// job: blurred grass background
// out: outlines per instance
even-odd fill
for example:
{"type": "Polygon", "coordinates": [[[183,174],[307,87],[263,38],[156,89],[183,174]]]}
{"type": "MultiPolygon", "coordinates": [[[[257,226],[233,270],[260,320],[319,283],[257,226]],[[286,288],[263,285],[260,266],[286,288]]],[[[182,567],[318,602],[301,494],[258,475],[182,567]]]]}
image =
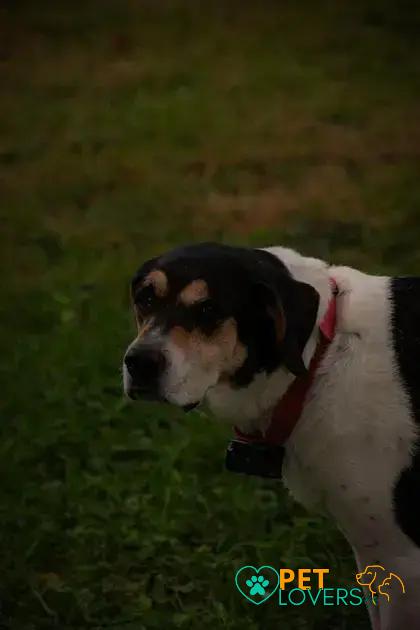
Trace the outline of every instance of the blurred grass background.
{"type": "Polygon", "coordinates": [[[223,458],[229,431],[197,413],[188,415],[156,405],[130,405],[121,398],[120,359],[134,331],[128,298],[129,277],[144,259],[176,244],[207,239],[255,245],[286,243],[306,253],[375,272],[420,273],[420,116],[420,13],[416,2],[369,1],[179,1],[101,0],[38,2],[8,0],[0,9],[0,150],[2,298],[1,303],[1,533],[0,627],[27,630],[58,628],[205,628],[252,629],[280,627],[294,629],[367,628],[363,608],[278,607],[273,600],[258,608],[241,600],[233,584],[234,573],[242,564],[330,567],[336,584],[353,586],[353,562],[348,546],[332,524],[295,506],[278,484],[224,473],[223,458]]]}

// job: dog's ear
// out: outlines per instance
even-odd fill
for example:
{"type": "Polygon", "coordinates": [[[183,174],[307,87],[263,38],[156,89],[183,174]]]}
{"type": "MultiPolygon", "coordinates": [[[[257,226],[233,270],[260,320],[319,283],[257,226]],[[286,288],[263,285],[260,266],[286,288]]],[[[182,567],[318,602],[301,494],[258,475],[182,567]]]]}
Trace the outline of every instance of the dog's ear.
{"type": "Polygon", "coordinates": [[[258,310],[263,311],[265,316],[269,316],[274,326],[275,340],[275,344],[277,345],[281,344],[284,339],[286,331],[286,319],[281,301],[275,288],[264,282],[256,282],[253,287],[251,298],[253,305],[257,306],[258,310]]]}
{"type": "Polygon", "coordinates": [[[290,279],[287,288],[283,282],[281,290],[264,283],[257,283],[254,288],[253,296],[259,306],[264,308],[266,313],[273,322],[275,336],[275,343],[282,361],[288,370],[296,376],[303,374],[307,371],[302,358],[304,348],[315,325],[319,302],[319,294],[311,285],[290,279]]]}
{"type": "Polygon", "coordinates": [[[303,351],[315,325],[319,304],[319,294],[312,286],[306,283],[292,280],[290,295],[288,300],[284,303],[284,308],[286,319],[286,335],[283,343],[284,351],[284,362],[289,371],[296,375],[302,374],[307,371],[303,361],[303,351]]]}

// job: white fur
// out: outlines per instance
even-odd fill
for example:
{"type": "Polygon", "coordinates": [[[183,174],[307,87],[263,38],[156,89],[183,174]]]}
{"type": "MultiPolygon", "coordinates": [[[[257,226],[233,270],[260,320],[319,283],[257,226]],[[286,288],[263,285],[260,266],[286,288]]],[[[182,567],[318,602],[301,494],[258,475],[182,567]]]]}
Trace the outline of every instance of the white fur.
{"type": "Polygon", "coordinates": [[[162,387],[163,394],[167,401],[181,406],[202,400],[207,389],[215,385],[220,377],[220,371],[219,369],[220,361],[217,361],[205,367],[200,359],[199,350],[195,353],[190,353],[188,359],[180,348],[168,340],[164,345],[163,350],[168,359],[168,368],[163,378],[162,387]]]}
{"type": "MultiPolygon", "coordinates": [[[[316,259],[303,257],[291,250],[278,247],[269,250],[285,264],[296,279],[312,284],[321,296],[317,325],[324,314],[331,294],[328,278],[333,277],[338,285],[336,334],[318,370],[301,417],[286,445],[286,455],[283,469],[285,482],[295,498],[308,507],[316,507],[331,515],[348,539],[360,564],[381,563],[410,582],[407,593],[379,603],[371,616],[382,630],[400,630],[409,620],[412,628],[420,628],[420,551],[396,524],[392,504],[392,489],[403,468],[410,464],[410,453],[416,440],[416,429],[411,417],[409,404],[394,358],[391,335],[390,279],[386,277],[371,276],[347,267],[331,267],[316,259]]],[[[271,410],[293,379],[283,368],[268,376],[259,374],[246,390],[234,390],[225,385],[218,385],[208,391],[207,399],[214,413],[233,420],[242,430],[264,429],[271,410]]],[[[305,361],[307,365],[314,350],[318,335],[318,324],[305,349],[305,361]]]]}

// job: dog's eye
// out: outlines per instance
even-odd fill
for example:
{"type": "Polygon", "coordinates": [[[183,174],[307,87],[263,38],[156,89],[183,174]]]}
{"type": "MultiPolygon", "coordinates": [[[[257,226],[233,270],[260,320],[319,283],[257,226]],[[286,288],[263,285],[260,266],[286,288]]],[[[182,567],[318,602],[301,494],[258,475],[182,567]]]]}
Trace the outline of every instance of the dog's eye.
{"type": "Polygon", "coordinates": [[[134,297],[134,301],[135,305],[140,312],[141,313],[148,313],[154,306],[156,301],[156,297],[152,286],[146,286],[138,291],[134,297]]]}
{"type": "Polygon", "coordinates": [[[196,313],[197,317],[201,318],[205,318],[209,317],[213,315],[215,311],[214,304],[209,300],[205,300],[205,301],[198,303],[196,307],[196,313]]]}
{"type": "Polygon", "coordinates": [[[206,300],[195,305],[194,311],[194,320],[198,326],[206,331],[206,329],[213,329],[222,318],[220,312],[214,302],[210,300],[206,300]]]}

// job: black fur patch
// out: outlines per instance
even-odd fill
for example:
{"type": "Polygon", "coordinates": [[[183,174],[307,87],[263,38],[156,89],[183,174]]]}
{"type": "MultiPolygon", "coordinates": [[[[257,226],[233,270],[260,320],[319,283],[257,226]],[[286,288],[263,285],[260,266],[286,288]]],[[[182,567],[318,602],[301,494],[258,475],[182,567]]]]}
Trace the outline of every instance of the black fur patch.
{"type": "MultiPolygon", "coordinates": [[[[413,417],[420,429],[420,285],[420,278],[412,277],[401,277],[391,279],[391,295],[393,310],[393,335],[394,349],[406,390],[409,395],[413,417]]],[[[394,508],[397,521],[404,533],[411,538],[416,545],[420,546],[420,439],[413,454],[411,465],[403,470],[396,483],[394,490],[394,508]]]]}
{"type": "MultiPolygon", "coordinates": [[[[137,272],[132,285],[134,289],[152,269],[159,269],[165,272],[168,279],[168,293],[153,305],[153,315],[165,331],[179,325],[188,331],[197,328],[209,336],[223,320],[234,317],[237,325],[239,339],[247,349],[247,359],[230,380],[235,387],[247,386],[257,372],[272,372],[282,363],[292,372],[296,374],[304,370],[302,351],[314,326],[320,298],[314,288],[293,279],[285,265],[272,254],[262,250],[211,243],[202,243],[178,248],[148,262],[137,272]],[[191,282],[198,279],[205,280],[209,291],[209,299],[204,302],[187,306],[178,303],[176,299],[180,291],[191,282]],[[286,317],[285,336],[279,343],[274,312],[277,308],[286,317]]],[[[143,298],[134,291],[134,300],[143,298]]]]}

